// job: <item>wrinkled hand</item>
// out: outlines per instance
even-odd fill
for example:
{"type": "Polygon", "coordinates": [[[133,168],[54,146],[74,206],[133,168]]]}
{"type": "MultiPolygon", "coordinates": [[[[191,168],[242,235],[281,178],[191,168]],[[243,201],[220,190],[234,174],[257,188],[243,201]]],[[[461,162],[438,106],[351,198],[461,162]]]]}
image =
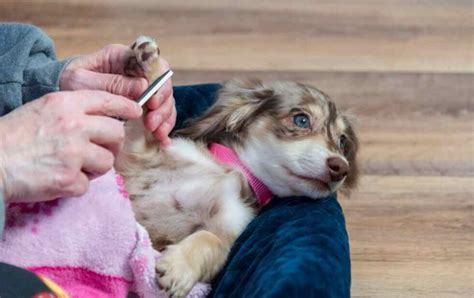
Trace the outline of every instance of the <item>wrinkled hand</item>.
{"type": "MultiPolygon", "coordinates": [[[[124,71],[125,56],[129,48],[124,45],[114,44],[106,47],[96,53],[89,55],[77,58],[70,62],[63,72],[60,79],[60,86],[61,90],[103,90],[118,95],[124,96],[135,100],[145,91],[148,85],[146,79],[125,76],[124,71]]],[[[170,79],[147,103],[148,111],[144,118],[145,127],[152,132],[155,137],[166,145],[170,143],[169,134],[175,125],[176,115],[175,102],[172,91],[172,83],[170,79]]],[[[163,73],[170,68],[168,62],[160,57],[160,73],[163,73]]]]}
{"type": "Polygon", "coordinates": [[[17,109],[0,119],[0,188],[4,191],[6,200],[11,202],[20,201],[40,201],[64,197],[77,196],[86,192],[91,178],[104,174],[112,168],[115,156],[120,150],[124,139],[124,127],[122,122],[109,116],[131,119],[140,117],[142,110],[136,103],[122,96],[115,95],[102,91],[75,91],[50,93],[17,109]]]}

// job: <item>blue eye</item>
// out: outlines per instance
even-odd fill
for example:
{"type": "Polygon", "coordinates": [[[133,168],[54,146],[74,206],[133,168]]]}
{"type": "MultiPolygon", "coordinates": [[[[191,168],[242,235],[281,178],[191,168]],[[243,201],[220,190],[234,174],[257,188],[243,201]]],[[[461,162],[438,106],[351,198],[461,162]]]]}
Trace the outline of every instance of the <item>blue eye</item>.
{"type": "Polygon", "coordinates": [[[347,137],[345,135],[341,135],[339,139],[339,146],[342,151],[345,151],[346,150],[347,142],[347,137]]]}
{"type": "Polygon", "coordinates": [[[310,121],[308,117],[304,114],[298,114],[293,117],[293,121],[295,125],[301,128],[303,128],[305,129],[310,127],[310,121]]]}

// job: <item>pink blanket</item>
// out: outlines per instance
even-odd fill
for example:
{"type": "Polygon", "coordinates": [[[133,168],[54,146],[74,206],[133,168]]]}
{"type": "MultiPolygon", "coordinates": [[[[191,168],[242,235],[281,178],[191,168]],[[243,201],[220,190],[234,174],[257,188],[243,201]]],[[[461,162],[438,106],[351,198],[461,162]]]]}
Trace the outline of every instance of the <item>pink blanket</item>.
{"type": "MultiPolygon", "coordinates": [[[[155,262],[159,255],[152,247],[147,233],[143,227],[136,222],[122,178],[113,172],[109,173],[92,181],[89,190],[85,195],[75,198],[64,198],[48,202],[23,204],[10,204],[7,209],[7,221],[3,239],[0,243],[0,261],[16,265],[48,277],[66,290],[71,297],[126,297],[129,292],[135,292],[141,297],[163,297],[167,296],[155,285],[155,262]]],[[[209,285],[197,284],[190,293],[189,297],[204,297],[210,290],[209,285]]]]}

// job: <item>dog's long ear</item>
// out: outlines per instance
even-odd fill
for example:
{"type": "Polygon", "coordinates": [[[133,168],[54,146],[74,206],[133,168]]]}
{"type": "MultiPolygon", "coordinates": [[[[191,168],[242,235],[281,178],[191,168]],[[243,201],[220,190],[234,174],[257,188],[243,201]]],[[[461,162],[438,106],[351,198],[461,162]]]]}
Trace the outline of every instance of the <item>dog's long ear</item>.
{"type": "Polygon", "coordinates": [[[219,92],[218,99],[216,103],[202,116],[187,123],[186,127],[176,132],[176,135],[206,142],[217,142],[230,138],[238,141],[245,133],[245,129],[251,120],[257,116],[271,100],[274,96],[274,91],[270,88],[266,88],[260,80],[241,80],[235,79],[225,83],[219,92]]]}
{"type": "Polygon", "coordinates": [[[349,171],[343,185],[342,192],[349,196],[352,190],[357,187],[358,182],[360,173],[360,170],[358,165],[357,156],[359,149],[359,142],[353,126],[355,121],[351,121],[351,117],[343,114],[343,121],[345,122],[346,126],[345,134],[347,138],[347,143],[345,151],[344,149],[344,154],[349,163],[349,171]]]}

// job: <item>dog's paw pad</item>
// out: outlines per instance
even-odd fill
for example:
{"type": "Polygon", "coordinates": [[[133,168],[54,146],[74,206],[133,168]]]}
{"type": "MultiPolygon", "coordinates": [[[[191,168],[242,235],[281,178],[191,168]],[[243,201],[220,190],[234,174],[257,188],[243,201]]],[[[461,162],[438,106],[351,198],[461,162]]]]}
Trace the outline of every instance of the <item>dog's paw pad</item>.
{"type": "Polygon", "coordinates": [[[185,297],[196,283],[198,280],[198,273],[194,271],[192,267],[187,263],[185,254],[181,250],[179,246],[173,245],[166,250],[156,265],[157,283],[163,289],[172,297],[185,297]]]}
{"type": "Polygon", "coordinates": [[[142,77],[144,76],[144,72],[139,63],[134,55],[131,55],[131,56],[125,59],[124,66],[124,73],[127,75],[135,77],[142,77]]]}
{"type": "Polygon", "coordinates": [[[157,42],[153,39],[149,37],[144,36],[140,36],[132,45],[128,54],[125,60],[124,68],[124,72],[128,75],[135,76],[144,76],[148,77],[151,73],[152,74],[156,73],[159,66],[159,57],[160,51],[157,42]]]}

